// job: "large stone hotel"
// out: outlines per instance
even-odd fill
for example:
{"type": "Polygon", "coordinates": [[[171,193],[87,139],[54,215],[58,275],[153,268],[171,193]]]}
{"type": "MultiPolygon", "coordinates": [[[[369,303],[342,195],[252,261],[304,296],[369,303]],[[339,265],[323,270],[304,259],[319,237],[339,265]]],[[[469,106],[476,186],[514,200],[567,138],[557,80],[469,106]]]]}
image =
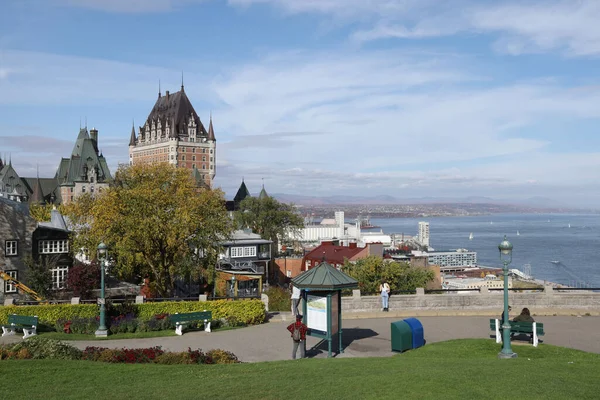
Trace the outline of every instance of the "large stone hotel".
{"type": "Polygon", "coordinates": [[[211,187],[216,171],[216,141],[211,117],[207,131],[204,126],[187,96],[182,81],[181,90],[175,93],[166,92],[163,96],[159,90],[158,98],[144,125],[138,128],[137,135],[133,126],[132,128],[129,146],[129,161],[130,165],[141,163],[152,163],[167,162],[178,167],[190,169],[198,184],[211,187]]]}

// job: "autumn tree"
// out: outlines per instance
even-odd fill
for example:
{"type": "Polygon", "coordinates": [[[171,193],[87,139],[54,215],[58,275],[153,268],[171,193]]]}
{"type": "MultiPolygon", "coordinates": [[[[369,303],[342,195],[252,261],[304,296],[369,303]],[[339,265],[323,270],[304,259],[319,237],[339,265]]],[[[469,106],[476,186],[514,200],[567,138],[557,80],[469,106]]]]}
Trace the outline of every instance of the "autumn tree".
{"type": "Polygon", "coordinates": [[[274,198],[270,196],[261,197],[247,197],[240,202],[239,208],[235,215],[236,224],[241,228],[250,228],[253,232],[258,234],[264,239],[273,240],[272,252],[277,248],[277,244],[287,236],[293,236],[299,232],[304,226],[303,218],[298,214],[293,205],[279,202],[274,198]]]}
{"type": "Polygon", "coordinates": [[[419,287],[425,287],[427,283],[434,279],[435,275],[433,271],[425,268],[415,267],[411,267],[408,263],[404,263],[393,261],[386,261],[376,255],[372,255],[362,259],[352,262],[346,261],[342,268],[343,272],[359,281],[359,288],[366,293],[377,293],[382,279],[389,283],[392,292],[397,291],[413,291],[419,287]]]}
{"type": "Polygon", "coordinates": [[[218,253],[218,243],[230,235],[232,227],[225,208],[223,193],[219,190],[197,188],[189,170],[165,164],[122,166],[116,173],[112,186],[94,197],[87,195],[79,196],[74,205],[65,212],[74,220],[78,234],[74,239],[74,248],[87,248],[92,259],[96,257],[96,247],[102,240],[109,248],[112,273],[121,278],[150,275],[153,279],[153,284],[161,296],[168,296],[173,292],[175,278],[192,270],[215,264],[218,253]]]}

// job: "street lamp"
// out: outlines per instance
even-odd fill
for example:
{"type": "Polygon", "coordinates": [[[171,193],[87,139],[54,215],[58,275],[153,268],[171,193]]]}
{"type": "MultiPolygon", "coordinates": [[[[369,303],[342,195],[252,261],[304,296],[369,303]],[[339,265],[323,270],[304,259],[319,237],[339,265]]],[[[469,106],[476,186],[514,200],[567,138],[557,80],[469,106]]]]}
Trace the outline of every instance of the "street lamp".
{"type": "Polygon", "coordinates": [[[106,259],[107,247],[102,241],[97,248],[98,252],[98,256],[100,260],[101,270],[101,291],[100,298],[98,298],[98,302],[100,306],[100,317],[99,326],[95,334],[96,337],[107,337],[108,333],[105,321],[106,308],[105,303],[105,263],[106,259]]]}
{"type": "Polygon", "coordinates": [[[501,351],[498,355],[499,358],[516,358],[517,354],[512,351],[511,345],[510,332],[511,326],[509,321],[508,300],[508,266],[512,261],[512,253],[513,245],[507,240],[507,236],[505,235],[503,240],[498,247],[500,254],[500,259],[503,264],[504,286],[504,318],[502,324],[503,334],[503,347],[501,351]]]}
{"type": "Polygon", "coordinates": [[[235,298],[235,282],[236,280],[235,275],[232,274],[231,283],[231,297],[234,298],[235,298]]]}

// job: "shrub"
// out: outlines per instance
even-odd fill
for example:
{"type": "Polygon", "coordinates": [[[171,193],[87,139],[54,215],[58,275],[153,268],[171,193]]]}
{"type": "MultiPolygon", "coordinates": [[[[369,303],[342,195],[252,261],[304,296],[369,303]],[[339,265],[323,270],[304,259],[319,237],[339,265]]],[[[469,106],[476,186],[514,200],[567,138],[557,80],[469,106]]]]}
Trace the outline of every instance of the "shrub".
{"type": "MultiPolygon", "coordinates": [[[[264,304],[259,300],[251,300],[244,300],[230,301],[222,300],[206,302],[168,302],[137,304],[132,304],[127,306],[136,317],[143,321],[151,320],[156,314],[166,314],[183,313],[207,310],[212,311],[213,320],[235,318],[235,324],[252,325],[263,323],[265,319],[265,313],[264,304]]],[[[0,324],[6,324],[8,320],[8,315],[12,314],[38,316],[40,323],[56,327],[58,320],[72,321],[76,318],[95,318],[98,314],[98,306],[93,304],[83,304],[77,305],[62,304],[58,305],[16,306],[0,307],[0,324]]],[[[119,310],[119,306],[115,306],[115,310],[119,310]]]]}
{"type": "Polygon", "coordinates": [[[32,316],[38,316],[39,323],[51,326],[55,326],[59,319],[71,320],[76,317],[83,318],[89,318],[98,316],[98,306],[91,304],[80,305],[62,304],[57,304],[53,305],[19,306],[10,306],[0,307],[0,324],[6,324],[8,320],[8,315],[12,314],[32,316]]]}
{"type": "Polygon", "coordinates": [[[93,334],[97,330],[99,323],[98,317],[83,318],[75,317],[69,320],[65,319],[60,319],[56,322],[55,327],[56,331],[61,332],[80,334],[93,334]]]}
{"type": "Polygon", "coordinates": [[[82,352],[78,349],[70,345],[57,340],[45,338],[37,336],[33,336],[17,344],[10,349],[18,354],[23,350],[27,350],[33,359],[46,359],[77,360],[81,358],[82,352]]]}
{"type": "Polygon", "coordinates": [[[158,314],[147,320],[140,320],[136,331],[142,332],[157,331],[165,330],[174,329],[174,325],[168,317],[168,314],[158,314]]]}
{"type": "Polygon", "coordinates": [[[98,288],[100,283],[100,268],[97,260],[93,260],[89,265],[84,263],[78,262],[69,269],[69,271],[66,284],[68,289],[72,290],[75,296],[85,299],[91,298],[92,291],[96,288],[98,288]]]}
{"type": "Polygon", "coordinates": [[[139,323],[133,314],[129,314],[125,315],[120,315],[116,317],[111,318],[109,325],[109,329],[111,333],[132,333],[136,331],[138,327],[139,323]]]}
{"type": "Polygon", "coordinates": [[[270,286],[264,293],[268,296],[269,302],[269,311],[291,311],[291,295],[290,291],[280,287],[276,286],[270,286]]]}
{"type": "Polygon", "coordinates": [[[160,355],[155,359],[155,363],[160,364],[168,365],[187,364],[192,364],[193,362],[188,352],[167,352],[160,355]]]}
{"type": "Polygon", "coordinates": [[[225,364],[240,363],[237,357],[231,352],[226,351],[221,349],[214,349],[207,352],[206,355],[211,358],[214,364],[225,364]]]}
{"type": "Polygon", "coordinates": [[[128,348],[117,349],[111,349],[96,347],[89,347],[84,350],[82,357],[82,359],[96,361],[114,363],[150,363],[155,361],[155,359],[164,353],[160,346],[149,348],[127,349],[128,348]]]}

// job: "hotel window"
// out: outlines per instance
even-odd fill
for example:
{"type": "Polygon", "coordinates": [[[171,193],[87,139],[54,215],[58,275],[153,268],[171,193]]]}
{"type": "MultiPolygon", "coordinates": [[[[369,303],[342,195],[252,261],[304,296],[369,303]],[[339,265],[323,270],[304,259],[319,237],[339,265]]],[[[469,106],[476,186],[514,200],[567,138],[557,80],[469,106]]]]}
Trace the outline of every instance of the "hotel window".
{"type": "Polygon", "coordinates": [[[72,186],[70,189],[70,193],[73,193],[74,189],[72,186]]]}
{"type": "Polygon", "coordinates": [[[196,168],[196,164],[192,164],[192,168],[196,168]]]}
{"type": "Polygon", "coordinates": [[[84,186],[82,186],[82,193],[85,193],[86,191],[86,187],[84,186]]]}
{"type": "MultiPolygon", "coordinates": [[[[7,293],[16,293],[17,291],[17,286],[7,280],[5,281],[4,282],[4,292],[7,293]]],[[[15,280],[18,279],[18,271],[14,270],[8,270],[3,272],[5,272],[5,273],[15,280]]]]}
{"type": "Polygon", "coordinates": [[[17,256],[18,254],[18,244],[17,240],[8,240],[6,241],[5,242],[5,256],[17,256]]]}
{"type": "Polygon", "coordinates": [[[192,156],[192,161],[196,161],[196,156],[194,156],[196,155],[192,156]]]}
{"type": "Polygon", "coordinates": [[[192,153],[195,153],[196,152],[196,148],[193,148],[192,151],[192,153]]]}
{"type": "Polygon", "coordinates": [[[213,154],[213,149],[210,149],[210,154],[213,154]]]}
{"type": "Polygon", "coordinates": [[[210,162],[213,162],[213,157],[210,157],[210,162]]]}
{"type": "Polygon", "coordinates": [[[204,148],[202,148],[202,153],[205,153],[206,151],[206,149],[204,148]]]}
{"type": "Polygon", "coordinates": [[[182,155],[182,156],[181,160],[184,161],[185,161],[185,155],[182,155]]]}
{"type": "Polygon", "coordinates": [[[203,171],[204,170],[206,169],[206,165],[203,164],[202,167],[203,171]]]}
{"type": "Polygon", "coordinates": [[[213,169],[213,165],[210,165],[210,169],[212,170],[213,169]]]}
{"type": "Polygon", "coordinates": [[[64,289],[68,271],[68,267],[58,267],[51,269],[52,281],[52,285],[53,289],[64,289]]]}
{"type": "Polygon", "coordinates": [[[202,159],[203,162],[207,161],[206,160],[206,156],[203,156],[202,159]]]}

